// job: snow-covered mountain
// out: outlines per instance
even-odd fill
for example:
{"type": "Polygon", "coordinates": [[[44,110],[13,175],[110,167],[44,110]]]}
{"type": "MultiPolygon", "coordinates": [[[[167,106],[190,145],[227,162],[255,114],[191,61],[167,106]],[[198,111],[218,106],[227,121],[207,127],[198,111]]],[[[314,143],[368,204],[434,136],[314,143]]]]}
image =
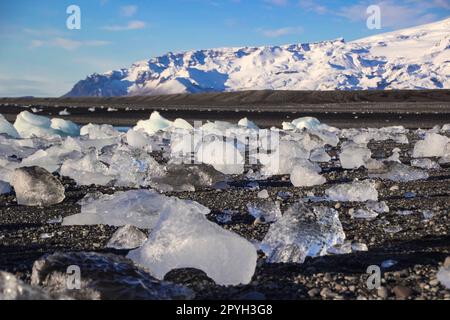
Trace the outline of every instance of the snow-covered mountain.
{"type": "Polygon", "coordinates": [[[133,64],[130,68],[112,71],[102,74],[93,74],[76,84],[66,96],[114,96],[214,92],[268,89],[279,90],[316,90],[397,89],[450,89],[450,18],[438,22],[375,36],[347,43],[342,39],[321,42],[278,46],[227,48],[172,53],[133,64]]]}

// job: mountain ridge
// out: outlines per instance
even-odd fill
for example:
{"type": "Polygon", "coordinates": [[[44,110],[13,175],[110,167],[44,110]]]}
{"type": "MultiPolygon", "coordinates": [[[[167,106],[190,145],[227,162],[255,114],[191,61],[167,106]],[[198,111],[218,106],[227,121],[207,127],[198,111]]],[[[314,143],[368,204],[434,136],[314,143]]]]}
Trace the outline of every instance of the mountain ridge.
{"type": "Polygon", "coordinates": [[[450,18],[429,24],[373,36],[349,42],[345,42],[342,38],[312,43],[291,44],[279,46],[241,47],[194,50],[175,53],[170,52],[161,56],[139,61],[126,68],[110,71],[102,74],[94,73],[77,83],[65,96],[70,97],[95,96],[100,97],[192,93],[225,92],[252,90],[378,90],[401,89],[450,89],[450,18]]]}

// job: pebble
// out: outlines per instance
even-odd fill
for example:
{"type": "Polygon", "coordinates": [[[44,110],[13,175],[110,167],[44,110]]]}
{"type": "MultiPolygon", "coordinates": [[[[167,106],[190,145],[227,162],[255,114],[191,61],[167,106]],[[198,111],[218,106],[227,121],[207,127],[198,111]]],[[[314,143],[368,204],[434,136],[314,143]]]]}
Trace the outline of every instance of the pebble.
{"type": "Polygon", "coordinates": [[[316,297],[320,292],[321,291],[317,288],[314,288],[308,291],[308,295],[311,297],[316,297]]]}
{"type": "Polygon", "coordinates": [[[387,299],[389,295],[389,291],[388,290],[386,287],[381,287],[377,289],[377,293],[379,297],[383,299],[387,299]]]}
{"type": "Polygon", "coordinates": [[[398,285],[393,288],[393,291],[397,299],[406,299],[410,297],[413,293],[413,290],[407,287],[400,285],[398,285]]]}

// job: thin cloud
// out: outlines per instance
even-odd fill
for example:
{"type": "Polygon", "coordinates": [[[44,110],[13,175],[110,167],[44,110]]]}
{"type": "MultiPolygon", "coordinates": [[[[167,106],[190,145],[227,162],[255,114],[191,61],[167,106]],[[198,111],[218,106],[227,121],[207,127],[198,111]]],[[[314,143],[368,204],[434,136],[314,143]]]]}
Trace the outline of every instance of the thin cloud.
{"type": "Polygon", "coordinates": [[[142,21],[136,20],[134,21],[130,21],[128,24],[124,25],[116,25],[106,26],[102,28],[103,30],[110,31],[122,31],[135,30],[142,29],[146,27],[146,23],[142,21]]]}
{"type": "Polygon", "coordinates": [[[282,27],[284,28],[272,29],[259,29],[260,33],[267,37],[275,38],[278,37],[287,36],[285,35],[299,34],[303,32],[303,28],[301,27],[282,27]]]}
{"type": "Polygon", "coordinates": [[[120,9],[120,14],[125,17],[130,17],[134,16],[137,12],[138,11],[138,7],[135,5],[128,5],[126,6],[122,6],[120,9]]]}
{"type": "Polygon", "coordinates": [[[57,37],[46,41],[34,39],[31,42],[29,47],[32,49],[41,48],[39,47],[49,46],[61,48],[70,51],[75,50],[81,47],[98,47],[108,45],[111,43],[107,41],[97,40],[82,41],[74,40],[67,38],[57,37]]]}

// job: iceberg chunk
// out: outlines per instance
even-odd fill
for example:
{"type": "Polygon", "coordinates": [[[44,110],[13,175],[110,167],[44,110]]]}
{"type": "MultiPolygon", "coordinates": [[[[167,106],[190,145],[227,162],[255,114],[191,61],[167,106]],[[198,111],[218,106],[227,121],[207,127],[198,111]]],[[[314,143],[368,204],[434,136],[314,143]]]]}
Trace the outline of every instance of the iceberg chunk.
{"type": "Polygon", "coordinates": [[[224,229],[207,219],[200,210],[186,210],[186,205],[182,205],[176,210],[167,210],[161,213],[161,218],[151,233],[146,243],[138,249],[132,251],[127,255],[135,262],[148,268],[153,276],[159,279],[163,279],[164,275],[172,269],[183,268],[195,268],[203,271],[219,285],[231,285],[246,284],[250,282],[256,267],[257,254],[254,245],[238,235],[224,229]]]}
{"type": "Polygon", "coordinates": [[[317,118],[311,117],[303,117],[296,119],[291,122],[293,126],[294,126],[298,129],[313,129],[317,128],[320,124],[320,122],[317,118]]]}
{"type": "Polygon", "coordinates": [[[139,228],[148,229],[152,229],[159,219],[161,214],[165,212],[174,212],[179,211],[186,215],[190,212],[197,212],[205,215],[209,213],[209,209],[193,201],[183,200],[173,197],[168,197],[151,190],[145,190],[141,189],[124,192],[117,192],[111,195],[101,194],[96,197],[89,196],[81,202],[81,213],[65,217],[62,224],[65,225],[90,225],[101,224],[117,226],[133,225],[139,228]]]}
{"type": "Polygon", "coordinates": [[[378,201],[378,192],[375,187],[375,183],[368,180],[362,181],[356,181],[352,183],[342,184],[334,186],[326,190],[325,193],[331,200],[336,201],[357,201],[362,202],[370,200],[378,201]]]}
{"type": "Polygon", "coordinates": [[[0,134],[6,134],[11,137],[14,138],[19,138],[19,134],[13,125],[6,120],[2,114],[0,114],[0,134]]]}
{"type": "Polygon", "coordinates": [[[315,171],[307,167],[300,165],[296,165],[293,169],[290,176],[290,180],[295,187],[307,187],[317,185],[321,185],[326,183],[326,179],[315,171]]]}
{"type": "Polygon", "coordinates": [[[419,180],[423,180],[428,179],[429,176],[427,172],[419,169],[415,168],[399,163],[391,162],[386,164],[383,168],[377,171],[377,173],[371,173],[369,170],[369,178],[380,178],[385,180],[389,180],[399,182],[405,182],[419,180]]]}
{"type": "Polygon", "coordinates": [[[31,167],[23,167],[15,169],[14,172],[11,183],[14,188],[16,195],[18,205],[35,206],[48,206],[62,202],[65,198],[65,191],[64,187],[59,180],[46,170],[40,167],[35,166],[31,167]]]}
{"type": "Polygon", "coordinates": [[[57,118],[53,118],[52,120],[51,118],[51,127],[64,135],[69,136],[79,136],[80,134],[80,127],[71,121],[57,118]]]}
{"type": "Polygon", "coordinates": [[[147,239],[146,234],[141,231],[136,227],[132,225],[126,225],[121,227],[115,232],[107,243],[106,247],[111,248],[122,250],[127,250],[134,249],[141,246],[147,239]]]}
{"type": "Polygon", "coordinates": [[[171,126],[172,122],[168,120],[161,116],[159,112],[155,111],[154,111],[148,120],[139,120],[134,128],[134,130],[142,130],[147,133],[147,134],[152,135],[161,130],[163,130],[171,126]]]}
{"type": "Polygon", "coordinates": [[[22,138],[28,138],[33,136],[40,137],[49,137],[61,134],[59,131],[52,128],[51,126],[52,124],[50,119],[45,117],[33,114],[27,111],[23,111],[18,114],[14,126],[15,128],[22,138]]]}
{"type": "Polygon", "coordinates": [[[355,144],[350,142],[343,144],[341,154],[340,152],[339,157],[341,164],[342,168],[347,169],[356,169],[360,167],[365,165],[367,161],[371,158],[371,151],[364,145],[355,144]]]}
{"type": "Polygon", "coordinates": [[[424,140],[417,141],[414,147],[413,154],[412,156],[415,158],[430,157],[441,157],[445,155],[445,150],[448,143],[450,143],[450,139],[448,137],[435,133],[426,133],[424,140]]]}
{"type": "Polygon", "coordinates": [[[261,248],[268,258],[268,262],[275,263],[303,263],[306,257],[313,257],[325,255],[329,248],[344,243],[345,235],[337,211],[333,209],[324,207],[315,207],[311,208],[307,207],[302,203],[296,203],[289,208],[278,221],[271,225],[268,232],[263,240],[261,244],[261,248]]]}

